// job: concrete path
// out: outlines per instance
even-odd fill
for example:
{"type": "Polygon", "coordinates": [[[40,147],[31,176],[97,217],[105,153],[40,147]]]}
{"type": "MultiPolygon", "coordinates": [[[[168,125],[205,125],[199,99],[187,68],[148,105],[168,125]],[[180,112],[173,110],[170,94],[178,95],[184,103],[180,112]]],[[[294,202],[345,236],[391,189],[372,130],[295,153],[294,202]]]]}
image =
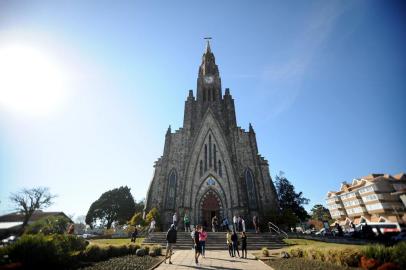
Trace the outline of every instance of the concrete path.
{"type": "Polygon", "coordinates": [[[194,259],[194,250],[175,250],[171,260],[173,264],[168,264],[168,259],[166,264],[162,263],[157,269],[159,270],[188,269],[207,269],[205,270],[219,269],[223,270],[227,269],[268,270],[272,270],[272,268],[266,265],[260,261],[255,260],[253,256],[248,253],[248,259],[234,258],[230,257],[228,251],[222,250],[221,251],[215,250],[206,250],[206,258],[199,257],[199,263],[200,264],[196,265],[194,259]]]}

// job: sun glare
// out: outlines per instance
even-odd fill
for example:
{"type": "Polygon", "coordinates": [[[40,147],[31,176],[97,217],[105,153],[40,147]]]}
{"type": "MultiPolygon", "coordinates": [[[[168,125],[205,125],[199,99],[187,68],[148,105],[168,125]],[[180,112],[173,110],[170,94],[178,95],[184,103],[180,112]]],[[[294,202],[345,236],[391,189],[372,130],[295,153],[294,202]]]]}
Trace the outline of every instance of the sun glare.
{"type": "Polygon", "coordinates": [[[51,58],[44,53],[29,47],[14,45],[15,46],[0,47],[0,106],[3,110],[31,115],[41,115],[50,113],[59,107],[66,98],[66,77],[60,66],[53,62],[51,58]]]}

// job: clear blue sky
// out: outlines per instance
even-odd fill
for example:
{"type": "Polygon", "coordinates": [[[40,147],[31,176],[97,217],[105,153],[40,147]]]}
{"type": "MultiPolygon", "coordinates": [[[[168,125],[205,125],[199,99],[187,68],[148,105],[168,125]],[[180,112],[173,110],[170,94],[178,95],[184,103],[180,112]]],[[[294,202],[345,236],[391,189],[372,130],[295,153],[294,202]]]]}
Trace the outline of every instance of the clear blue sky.
{"type": "Polygon", "coordinates": [[[2,0],[0,4],[0,48],[8,44],[17,44],[37,49],[55,62],[66,75],[67,94],[57,108],[46,114],[19,113],[0,106],[0,214],[12,210],[7,197],[23,187],[48,186],[58,197],[51,209],[77,215],[86,214],[91,203],[104,191],[127,184],[137,200],[144,198],[153,173],[153,163],[163,152],[164,135],[169,124],[175,129],[182,125],[184,103],[189,89],[196,89],[197,73],[204,47],[203,36],[213,36],[212,48],[219,66],[224,88],[229,87],[235,100],[239,126],[247,129],[250,121],[256,131],[260,153],[269,160],[272,177],[281,170],[311,202],[308,208],[317,203],[323,203],[327,192],[338,189],[341,182],[372,173],[398,173],[406,170],[406,121],[406,10],[401,1],[138,1],[14,1],[2,0]]]}

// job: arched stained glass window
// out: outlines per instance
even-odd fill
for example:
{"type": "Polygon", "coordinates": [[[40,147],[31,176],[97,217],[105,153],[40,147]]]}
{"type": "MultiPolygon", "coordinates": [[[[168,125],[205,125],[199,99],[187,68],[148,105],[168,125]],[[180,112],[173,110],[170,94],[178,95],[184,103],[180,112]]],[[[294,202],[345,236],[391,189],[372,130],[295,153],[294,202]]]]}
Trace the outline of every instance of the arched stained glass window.
{"type": "Polygon", "coordinates": [[[214,170],[217,171],[217,168],[216,159],[217,161],[216,156],[216,144],[214,144],[213,147],[213,160],[214,170]]]}
{"type": "Polygon", "coordinates": [[[204,156],[205,154],[204,159],[205,157],[204,166],[204,170],[207,171],[207,144],[205,144],[204,149],[204,156]]]}
{"type": "Polygon", "coordinates": [[[166,204],[166,208],[168,209],[174,209],[175,207],[176,184],[177,182],[176,172],[173,169],[169,175],[168,180],[167,195],[166,204]]]}
{"type": "Polygon", "coordinates": [[[245,174],[245,178],[246,182],[248,199],[249,207],[251,209],[256,209],[257,207],[256,193],[255,188],[253,175],[251,171],[252,170],[246,169],[245,174]]]}
{"type": "Polygon", "coordinates": [[[203,162],[204,161],[200,160],[200,176],[204,175],[203,174],[203,162]]]}
{"type": "Polygon", "coordinates": [[[222,165],[220,159],[218,162],[218,173],[222,178],[222,165]]]}
{"type": "Polygon", "coordinates": [[[212,165],[212,146],[211,139],[211,135],[209,135],[209,166],[211,169],[212,165]]]}

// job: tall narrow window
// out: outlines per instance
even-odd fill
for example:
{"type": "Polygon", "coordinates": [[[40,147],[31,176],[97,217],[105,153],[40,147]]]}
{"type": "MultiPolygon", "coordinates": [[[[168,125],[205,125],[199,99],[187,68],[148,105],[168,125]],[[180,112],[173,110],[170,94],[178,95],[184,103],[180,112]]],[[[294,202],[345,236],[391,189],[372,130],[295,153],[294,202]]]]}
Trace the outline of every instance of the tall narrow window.
{"type": "Polygon", "coordinates": [[[213,161],[214,169],[217,173],[217,169],[216,160],[217,160],[216,157],[216,146],[214,143],[213,148],[213,161]]]}
{"type": "Polygon", "coordinates": [[[255,188],[254,184],[253,177],[251,170],[247,169],[246,168],[245,174],[245,178],[246,182],[248,199],[249,207],[251,209],[256,209],[257,207],[256,195],[255,188]]]}
{"type": "Polygon", "coordinates": [[[176,184],[177,180],[176,178],[176,174],[174,170],[173,169],[169,175],[168,180],[167,196],[166,203],[167,210],[168,209],[174,209],[175,207],[176,184]]]}
{"type": "Polygon", "coordinates": [[[207,171],[207,146],[205,143],[204,150],[205,154],[204,152],[205,157],[204,166],[204,170],[207,171]]]}
{"type": "Polygon", "coordinates": [[[221,177],[222,177],[222,165],[220,159],[218,162],[218,172],[221,177]]]}
{"type": "Polygon", "coordinates": [[[209,135],[209,166],[211,169],[212,165],[212,148],[211,139],[211,135],[209,135]]]}
{"type": "Polygon", "coordinates": [[[203,162],[204,161],[200,160],[200,178],[203,174],[203,162]]]}
{"type": "Polygon", "coordinates": [[[203,91],[203,101],[206,101],[206,91],[203,91]]]}
{"type": "Polygon", "coordinates": [[[212,101],[215,101],[215,92],[213,87],[212,92],[212,101]]]}

